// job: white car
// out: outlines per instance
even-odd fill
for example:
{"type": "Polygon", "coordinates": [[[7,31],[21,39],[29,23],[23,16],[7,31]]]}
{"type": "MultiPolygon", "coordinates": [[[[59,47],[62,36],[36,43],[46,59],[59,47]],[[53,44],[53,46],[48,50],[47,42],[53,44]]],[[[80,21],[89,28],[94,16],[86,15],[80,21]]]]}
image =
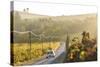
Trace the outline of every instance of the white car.
{"type": "Polygon", "coordinates": [[[55,52],[52,50],[48,50],[47,53],[46,58],[51,58],[55,57],[55,52]]]}

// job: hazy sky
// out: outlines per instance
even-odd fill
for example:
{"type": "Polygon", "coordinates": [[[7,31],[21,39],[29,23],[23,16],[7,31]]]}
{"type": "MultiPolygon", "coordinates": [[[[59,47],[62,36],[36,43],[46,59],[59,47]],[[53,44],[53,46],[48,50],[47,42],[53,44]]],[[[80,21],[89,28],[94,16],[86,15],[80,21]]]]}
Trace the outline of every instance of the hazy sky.
{"type": "Polygon", "coordinates": [[[24,8],[29,8],[29,12],[31,13],[45,15],[57,16],[62,15],[73,15],[82,14],[93,13],[97,13],[97,8],[95,6],[91,6],[79,5],[75,5],[63,4],[49,3],[34,2],[29,2],[15,1],[14,4],[14,10],[21,11],[23,11],[24,8]]]}

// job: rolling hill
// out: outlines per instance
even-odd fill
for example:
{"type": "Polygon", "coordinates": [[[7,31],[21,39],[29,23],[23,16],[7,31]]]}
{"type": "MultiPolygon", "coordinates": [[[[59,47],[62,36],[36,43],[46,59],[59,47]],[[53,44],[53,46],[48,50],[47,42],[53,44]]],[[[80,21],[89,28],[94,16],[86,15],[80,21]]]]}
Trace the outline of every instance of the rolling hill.
{"type": "MultiPolygon", "coordinates": [[[[97,32],[96,34],[97,30],[97,14],[86,14],[78,15],[64,16],[66,15],[58,16],[51,16],[41,15],[28,13],[24,12],[15,11],[11,14],[13,14],[13,31],[21,31],[19,32],[27,31],[31,31],[35,34],[39,35],[43,33],[46,37],[51,36],[56,36],[60,38],[51,38],[51,40],[60,40],[64,39],[68,32],[70,34],[78,33],[82,33],[84,30],[89,32],[92,34],[90,35],[96,36],[97,32]]],[[[27,42],[29,38],[28,39],[28,34],[24,34],[22,35],[15,33],[14,34],[14,42],[27,42]]],[[[38,41],[37,39],[33,39],[33,41],[38,41]]],[[[35,38],[34,35],[33,38],[35,38]]],[[[48,38],[47,41],[49,40],[48,38]]]]}

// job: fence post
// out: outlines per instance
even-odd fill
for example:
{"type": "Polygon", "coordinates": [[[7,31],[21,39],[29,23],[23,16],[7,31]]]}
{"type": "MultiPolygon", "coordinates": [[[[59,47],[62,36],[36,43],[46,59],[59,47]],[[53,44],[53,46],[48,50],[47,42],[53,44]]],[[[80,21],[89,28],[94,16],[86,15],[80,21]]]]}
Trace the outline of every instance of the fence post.
{"type": "Polygon", "coordinates": [[[30,51],[30,60],[31,58],[31,31],[29,31],[29,39],[30,51]]]}
{"type": "Polygon", "coordinates": [[[68,60],[66,59],[68,58],[69,46],[70,37],[67,33],[66,43],[65,41],[66,44],[65,45],[66,52],[65,55],[65,61],[64,59],[65,64],[68,60]]]}

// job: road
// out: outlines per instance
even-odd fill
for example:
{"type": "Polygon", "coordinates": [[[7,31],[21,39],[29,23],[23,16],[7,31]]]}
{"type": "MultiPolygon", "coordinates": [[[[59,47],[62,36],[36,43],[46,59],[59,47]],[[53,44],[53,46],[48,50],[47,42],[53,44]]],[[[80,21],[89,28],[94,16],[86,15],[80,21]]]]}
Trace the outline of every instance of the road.
{"type": "Polygon", "coordinates": [[[65,57],[65,43],[61,43],[60,46],[55,53],[55,57],[51,58],[46,58],[46,56],[45,56],[40,60],[37,62],[32,65],[34,65],[47,64],[60,63],[64,61],[65,57]]]}

